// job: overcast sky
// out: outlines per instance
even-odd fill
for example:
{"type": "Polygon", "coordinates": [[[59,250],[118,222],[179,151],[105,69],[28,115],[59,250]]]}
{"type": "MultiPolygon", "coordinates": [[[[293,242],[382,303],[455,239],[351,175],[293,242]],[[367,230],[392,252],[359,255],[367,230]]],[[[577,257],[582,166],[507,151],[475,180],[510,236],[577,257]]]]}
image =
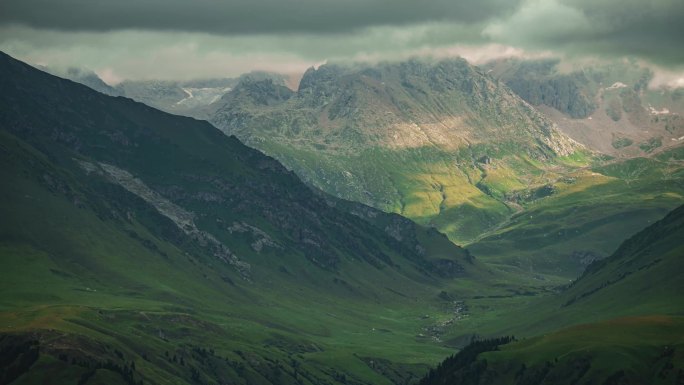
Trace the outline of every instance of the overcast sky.
{"type": "Polygon", "coordinates": [[[676,76],[684,72],[684,0],[215,0],[0,0],[0,50],[32,63],[64,68],[70,66],[93,69],[110,83],[125,79],[186,79],[237,75],[252,70],[266,70],[295,73],[322,62],[345,60],[359,61],[394,60],[416,55],[437,57],[459,55],[476,62],[503,56],[560,56],[568,59],[636,57],[676,76]]]}

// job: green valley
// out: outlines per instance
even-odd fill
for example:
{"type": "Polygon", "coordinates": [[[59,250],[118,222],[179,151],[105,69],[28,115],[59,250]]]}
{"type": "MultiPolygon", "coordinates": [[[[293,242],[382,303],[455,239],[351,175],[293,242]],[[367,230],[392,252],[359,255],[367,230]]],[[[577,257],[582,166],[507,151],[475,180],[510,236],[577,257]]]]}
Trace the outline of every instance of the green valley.
{"type": "Polygon", "coordinates": [[[665,217],[627,240],[608,258],[592,263],[579,279],[557,294],[534,302],[506,315],[507,325],[500,324],[495,328],[501,333],[521,333],[525,336],[531,328],[546,334],[511,342],[494,340],[475,343],[445,361],[420,382],[425,385],[454,383],[477,384],[550,384],[565,383],[614,384],[626,383],[677,384],[684,380],[684,363],[682,334],[684,322],[681,311],[684,301],[679,294],[684,288],[681,278],[683,248],[681,240],[684,235],[684,206],[680,206],[665,217]],[[535,320],[529,319],[532,312],[535,320]]]}
{"type": "Polygon", "coordinates": [[[334,0],[2,0],[0,7],[0,385],[684,385],[684,1],[562,0],[334,0]]]}
{"type": "Polygon", "coordinates": [[[2,177],[0,313],[3,383],[30,384],[46,381],[93,383],[214,383],[220,379],[249,384],[326,383],[385,384],[417,380],[429,366],[454,349],[443,344],[434,316],[467,312],[454,304],[446,292],[477,300],[479,294],[504,295],[527,285],[523,275],[504,276],[492,270],[435,230],[424,228],[402,217],[312,191],[278,163],[203,122],[166,114],[127,99],[105,96],[80,85],[48,75],[3,54],[0,104],[2,177]]]}
{"type": "Polygon", "coordinates": [[[671,295],[680,291],[681,209],[656,222],[682,201],[681,147],[669,147],[638,158],[611,158],[594,153],[561,133],[550,122],[506,88],[461,60],[429,66],[418,62],[383,67],[381,74],[322,67],[308,74],[297,95],[270,79],[246,78],[223,98],[235,98],[222,113],[243,129],[234,133],[291,166],[312,188],[272,158],[246,146],[203,121],[171,115],[125,98],[106,96],[81,85],[43,73],[4,54],[1,58],[0,173],[2,179],[0,220],[0,384],[78,383],[83,384],[418,384],[432,366],[459,349],[471,353],[470,341],[511,334],[521,340],[470,357],[465,368],[479,368],[486,358],[488,378],[522,384],[544,376],[548,381],[576,371],[601,379],[676,379],[681,341],[670,338],[680,330],[681,303],[671,295]],[[409,136],[411,130],[377,106],[360,115],[358,108],[383,86],[402,88],[403,97],[392,108],[421,123],[422,134],[409,136]],[[464,98],[463,104],[445,104],[434,98],[435,113],[454,115],[449,131],[424,115],[431,107],[417,95],[433,95],[446,79],[461,79],[443,90],[445,100],[464,98]],[[651,373],[640,367],[620,374],[615,354],[634,360],[654,359],[665,369],[651,373]],[[375,131],[366,131],[356,115],[402,131],[390,145],[375,131]],[[333,89],[333,106],[344,120],[322,125],[319,102],[333,89]],[[325,129],[319,142],[307,140],[303,128],[325,129]],[[357,86],[352,93],[325,82],[328,77],[357,86]],[[340,197],[345,196],[408,216],[418,222],[340,197]],[[586,349],[585,339],[595,341],[590,353],[563,355],[562,351],[586,349]],[[613,346],[619,332],[636,336],[613,346]],[[661,357],[655,353],[668,343],[674,349],[661,357]],[[275,131],[261,137],[255,129],[261,126],[275,131]],[[454,245],[453,239],[468,240],[467,249],[454,245]],[[643,304],[629,307],[629,297],[643,304]],[[614,252],[627,237],[637,235],[614,252]]]}

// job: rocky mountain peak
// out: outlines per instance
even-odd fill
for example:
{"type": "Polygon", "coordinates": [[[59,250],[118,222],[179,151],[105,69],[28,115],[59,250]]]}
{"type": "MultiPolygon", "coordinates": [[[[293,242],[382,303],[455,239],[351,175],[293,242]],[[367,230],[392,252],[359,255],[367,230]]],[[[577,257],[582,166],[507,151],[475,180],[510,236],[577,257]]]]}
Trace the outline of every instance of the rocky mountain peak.
{"type": "Polygon", "coordinates": [[[285,86],[280,84],[276,84],[272,79],[256,79],[248,77],[240,81],[240,82],[235,88],[233,93],[227,97],[232,98],[238,96],[247,98],[256,105],[269,106],[279,104],[289,99],[295,93],[285,86]]]}

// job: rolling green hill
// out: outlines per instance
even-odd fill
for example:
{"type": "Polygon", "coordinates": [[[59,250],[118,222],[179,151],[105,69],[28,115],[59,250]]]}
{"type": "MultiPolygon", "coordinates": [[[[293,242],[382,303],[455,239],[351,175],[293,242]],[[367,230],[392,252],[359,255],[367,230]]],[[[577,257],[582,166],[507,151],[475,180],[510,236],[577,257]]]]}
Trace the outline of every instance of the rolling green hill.
{"type": "Polygon", "coordinates": [[[497,340],[475,343],[445,361],[419,383],[423,385],[445,384],[499,384],[503,385],[562,384],[590,384],[605,385],[622,384],[680,384],[684,378],[684,341],[682,337],[684,329],[684,319],[680,316],[646,316],[622,318],[596,323],[575,326],[537,337],[499,345],[497,340]]]}
{"type": "Polygon", "coordinates": [[[46,378],[55,383],[171,384],[231,382],[241,384],[386,384],[416,380],[430,364],[449,351],[438,340],[417,335],[434,321],[423,317],[444,301],[437,297],[444,289],[474,296],[499,277],[437,231],[424,228],[399,216],[334,198],[309,188],[276,161],[226,136],[206,122],[169,115],[125,98],[105,96],[73,82],[53,77],[2,54],[0,58],[0,173],[3,182],[0,191],[0,355],[2,383],[25,384],[44,383],[46,378]]]}
{"type": "Polygon", "coordinates": [[[497,333],[516,333],[527,336],[544,332],[546,334],[506,344],[498,340],[476,343],[445,361],[424,379],[420,384],[569,384],[573,383],[600,384],[676,384],[684,380],[684,299],[680,295],[684,290],[684,283],[681,279],[684,251],[684,205],[624,242],[612,256],[590,265],[582,276],[557,295],[534,301],[517,311],[504,315],[497,333]],[[505,321],[509,326],[501,329],[505,321]]]}

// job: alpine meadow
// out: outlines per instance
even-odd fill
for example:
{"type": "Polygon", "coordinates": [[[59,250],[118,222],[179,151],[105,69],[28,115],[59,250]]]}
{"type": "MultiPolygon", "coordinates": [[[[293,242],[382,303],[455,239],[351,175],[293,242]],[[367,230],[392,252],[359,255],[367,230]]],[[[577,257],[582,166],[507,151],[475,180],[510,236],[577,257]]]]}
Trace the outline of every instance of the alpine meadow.
{"type": "Polygon", "coordinates": [[[684,3],[680,1],[488,0],[353,0],[342,2],[303,0],[222,0],[191,2],[183,0],[3,0],[0,11],[0,385],[642,385],[684,385],[684,3]]]}

